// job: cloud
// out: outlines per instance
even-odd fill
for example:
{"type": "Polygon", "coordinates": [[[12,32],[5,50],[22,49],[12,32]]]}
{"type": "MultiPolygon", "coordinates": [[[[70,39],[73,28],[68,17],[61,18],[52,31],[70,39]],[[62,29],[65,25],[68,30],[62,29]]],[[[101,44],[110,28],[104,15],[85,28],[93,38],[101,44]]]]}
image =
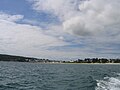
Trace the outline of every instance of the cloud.
{"type": "Polygon", "coordinates": [[[8,17],[8,19],[4,18],[3,17],[1,14],[0,17],[0,52],[3,53],[14,54],[18,55],[33,56],[40,57],[41,55],[41,57],[46,55],[46,57],[47,57],[49,51],[47,51],[47,47],[48,48],[55,46],[62,46],[67,45],[67,43],[63,41],[58,38],[52,36],[44,33],[44,30],[39,27],[30,25],[28,24],[19,24],[13,21],[19,20],[16,17],[16,20],[12,17],[17,16],[21,16],[19,15],[11,15],[5,14],[6,16],[4,17],[8,17]]]}
{"type": "Polygon", "coordinates": [[[77,6],[80,2],[80,0],[26,0],[32,3],[33,7],[34,10],[39,11],[37,12],[44,11],[50,13],[52,13],[57,16],[58,16],[61,21],[69,18],[72,16],[76,15],[77,13],[78,6],[77,8],[77,6]]]}
{"type": "Polygon", "coordinates": [[[0,13],[0,19],[10,21],[14,22],[20,20],[24,18],[24,16],[22,15],[11,15],[1,12],[0,13]]]}
{"type": "MultiPolygon", "coordinates": [[[[54,32],[49,34],[55,36],[59,36],[59,39],[63,40],[67,42],[70,42],[70,45],[63,47],[58,47],[57,46],[56,51],[62,51],[70,54],[67,56],[79,56],[84,57],[88,56],[92,57],[105,57],[103,56],[114,57],[119,55],[114,52],[119,53],[119,47],[120,43],[119,37],[120,39],[120,13],[118,9],[120,8],[120,0],[113,0],[115,1],[109,0],[26,0],[30,2],[31,2],[32,6],[33,9],[38,12],[38,13],[42,11],[44,12],[51,13],[59,18],[61,22],[57,27],[53,26],[50,27],[50,32],[54,32]],[[69,47],[72,45],[79,45],[79,47],[75,48],[75,46],[73,47],[69,47]]],[[[49,33],[49,30],[45,32],[48,33],[49,33]]]]}
{"type": "Polygon", "coordinates": [[[79,6],[80,11],[80,15],[73,17],[70,19],[63,22],[63,26],[65,31],[69,33],[70,33],[81,36],[92,35],[98,35],[105,34],[105,33],[109,34],[108,32],[112,33],[117,32],[120,27],[120,11],[119,13],[118,8],[120,8],[120,3],[119,5],[120,1],[119,0],[115,0],[113,1],[109,0],[103,1],[105,0],[88,0],[90,1],[85,1],[81,4],[79,6]]]}
{"type": "Polygon", "coordinates": [[[44,0],[46,1],[40,0],[27,0],[31,2],[32,2],[33,8],[35,10],[39,12],[39,11],[50,12],[54,14],[59,17],[63,24],[64,31],[69,33],[72,34],[80,36],[91,36],[95,35],[97,36],[109,32],[108,28],[109,29],[115,30],[110,33],[117,32],[119,30],[115,31],[118,26],[120,26],[120,11],[119,13],[118,8],[120,8],[120,1],[118,0],[110,1],[112,0],[105,0],[107,1],[101,0],[44,0]]]}
{"type": "Polygon", "coordinates": [[[61,57],[65,58],[70,57],[77,57],[75,58],[84,57],[82,58],[89,57],[117,57],[120,51],[119,44],[120,46],[120,39],[119,41],[120,35],[120,13],[118,10],[120,7],[120,1],[118,0],[113,0],[115,1],[109,0],[26,0],[28,1],[32,4],[32,8],[36,11],[37,14],[45,13],[45,15],[52,15],[49,17],[58,17],[56,18],[60,20],[56,20],[54,24],[52,21],[48,16],[49,21],[50,19],[49,24],[47,24],[43,22],[38,22],[37,20],[39,17],[32,19],[25,18],[24,15],[12,15],[4,13],[0,13],[0,46],[0,51],[4,53],[8,53],[20,55],[34,56],[41,57],[55,57],[59,58],[61,57]],[[24,23],[20,24],[20,22],[21,21],[24,23]],[[44,28],[40,27],[44,25],[44,28]],[[16,22],[19,21],[19,24],[16,22]]]}

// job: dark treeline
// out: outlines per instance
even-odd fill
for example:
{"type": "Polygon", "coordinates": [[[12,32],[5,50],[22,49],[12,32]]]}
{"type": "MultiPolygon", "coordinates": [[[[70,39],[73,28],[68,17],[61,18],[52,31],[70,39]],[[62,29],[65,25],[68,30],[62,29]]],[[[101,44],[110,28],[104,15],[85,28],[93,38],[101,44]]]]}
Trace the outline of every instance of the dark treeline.
{"type": "Polygon", "coordinates": [[[27,62],[37,60],[36,58],[32,58],[19,56],[14,56],[10,55],[0,54],[0,61],[14,61],[23,62],[27,62]]]}
{"type": "Polygon", "coordinates": [[[85,58],[83,61],[83,59],[79,59],[75,61],[72,62],[77,63],[120,63],[120,59],[112,59],[100,58],[91,58],[93,59],[89,58],[85,58]]]}
{"type": "Polygon", "coordinates": [[[10,55],[0,54],[0,61],[9,61],[22,62],[39,62],[44,63],[57,62],[61,62],[59,61],[51,60],[47,59],[43,59],[33,58],[20,56],[16,56],[10,55]]]}

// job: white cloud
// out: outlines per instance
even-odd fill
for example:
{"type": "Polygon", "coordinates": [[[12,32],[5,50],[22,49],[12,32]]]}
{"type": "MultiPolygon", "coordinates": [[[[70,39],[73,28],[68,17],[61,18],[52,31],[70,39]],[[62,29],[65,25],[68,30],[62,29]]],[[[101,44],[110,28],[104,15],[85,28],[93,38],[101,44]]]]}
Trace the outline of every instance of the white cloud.
{"type": "MultiPolygon", "coordinates": [[[[29,0],[27,1],[31,1],[33,6],[33,9],[39,12],[41,10],[45,12],[51,13],[54,15],[55,15],[61,20],[62,24],[55,29],[59,30],[57,34],[65,32],[69,33],[75,36],[79,36],[79,38],[77,37],[76,43],[74,44],[79,43],[82,41],[84,44],[85,48],[81,48],[81,47],[78,48],[73,50],[74,46],[71,50],[71,48],[68,49],[74,52],[73,55],[73,56],[77,55],[86,56],[108,56],[112,57],[113,56],[118,56],[114,54],[109,54],[112,53],[118,52],[119,48],[118,47],[113,45],[119,45],[120,39],[119,41],[120,35],[120,14],[119,10],[120,6],[120,0],[29,0]],[[100,48],[103,50],[97,52],[95,51],[100,48]],[[115,48],[118,48],[118,49],[117,51],[115,48]],[[105,52],[103,55],[102,52],[105,52]],[[88,36],[90,37],[85,37],[88,36]],[[108,46],[110,45],[111,47],[108,46]]],[[[62,36],[59,36],[60,39],[64,39],[65,40],[66,38],[62,36]]],[[[51,30],[53,30],[56,28],[54,27],[55,28],[51,30]]],[[[54,33],[53,33],[54,35],[56,34],[54,33]]]]}
{"type": "Polygon", "coordinates": [[[23,19],[25,17],[22,15],[11,15],[1,12],[0,13],[0,19],[9,21],[13,21],[13,22],[23,19]]]}
{"type": "MultiPolygon", "coordinates": [[[[0,15],[0,52],[3,53],[13,54],[20,55],[30,56],[34,56],[38,57],[46,55],[50,53],[47,49],[48,48],[52,46],[63,46],[68,44],[65,42],[64,42],[58,38],[54,37],[44,33],[44,29],[43,31],[40,27],[34,26],[32,26],[28,24],[18,24],[13,21],[16,19],[4,19],[2,15],[0,15]]],[[[7,18],[8,17],[11,18],[16,15],[9,15],[5,14],[7,18]]]]}
{"type": "Polygon", "coordinates": [[[112,57],[113,56],[118,56],[111,53],[119,53],[119,46],[113,46],[116,45],[120,45],[120,39],[119,41],[120,35],[120,13],[118,10],[120,7],[120,0],[85,0],[81,2],[81,0],[26,0],[32,2],[33,8],[35,10],[39,13],[41,10],[45,12],[51,13],[59,18],[62,23],[63,24],[59,25],[49,24],[49,26],[46,25],[47,30],[44,30],[39,27],[31,25],[35,24],[34,25],[40,22],[38,22],[25,19],[23,15],[11,15],[3,13],[0,13],[0,51],[4,53],[8,53],[22,55],[35,56],[40,57],[38,56],[47,57],[81,57],[95,57],[108,56],[112,57]],[[67,46],[64,48],[60,47],[66,45],[73,45],[73,41],[75,45],[80,44],[81,46],[77,47],[78,48],[74,47],[67,46]],[[19,24],[15,22],[21,20],[29,24],[19,24]],[[56,47],[61,49],[59,50],[51,49],[53,50],[47,50],[51,47],[56,47]],[[72,35],[65,34],[64,32],[66,32],[72,34],[72,35]],[[100,51],[96,50],[98,49],[102,49],[100,51]],[[76,39],[71,39],[74,37],[76,39]],[[68,40],[67,41],[68,38],[72,38],[68,40]],[[83,48],[82,43],[84,46],[83,48]],[[75,37],[78,36],[80,37],[75,37]],[[90,37],[85,37],[88,36],[90,37]],[[66,43],[69,42],[71,43],[66,43]]]}
{"type": "Polygon", "coordinates": [[[100,35],[104,33],[104,34],[110,32],[111,30],[111,33],[117,32],[119,31],[115,29],[119,29],[120,23],[120,11],[119,13],[118,8],[120,8],[120,1],[118,0],[110,1],[112,0],[88,0],[90,1],[85,1],[81,4],[79,5],[79,9],[82,10],[78,13],[82,13],[80,15],[70,18],[72,19],[66,20],[63,24],[64,30],[68,32],[73,34],[82,36],[87,35],[97,35],[101,34],[100,35]]]}
{"type": "Polygon", "coordinates": [[[38,12],[42,10],[46,12],[50,12],[58,16],[63,23],[64,31],[72,34],[81,36],[94,35],[99,36],[97,35],[101,34],[99,35],[104,34],[107,32],[109,32],[108,29],[113,29],[112,33],[117,31],[113,30],[120,25],[120,11],[119,13],[118,8],[120,8],[120,1],[118,0],[113,0],[115,1],[109,0],[27,0],[33,2],[33,8],[38,11],[38,12]],[[113,25],[117,25],[116,27],[113,25]]]}
{"type": "Polygon", "coordinates": [[[75,15],[77,15],[78,12],[77,11],[78,7],[77,6],[80,2],[80,0],[26,0],[32,2],[33,6],[33,9],[38,11],[38,12],[42,10],[42,11],[49,12],[50,12],[56,15],[61,19],[59,20],[64,20],[69,18],[75,15]]]}

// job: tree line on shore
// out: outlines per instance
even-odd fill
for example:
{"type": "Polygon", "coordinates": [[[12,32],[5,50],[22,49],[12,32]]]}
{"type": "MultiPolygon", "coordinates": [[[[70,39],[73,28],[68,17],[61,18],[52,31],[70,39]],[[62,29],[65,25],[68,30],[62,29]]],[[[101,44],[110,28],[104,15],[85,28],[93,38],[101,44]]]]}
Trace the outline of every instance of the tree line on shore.
{"type": "Polygon", "coordinates": [[[37,59],[35,58],[26,57],[20,56],[16,56],[10,55],[0,54],[0,61],[11,61],[24,62],[29,62],[30,60],[33,61],[37,59]]]}
{"type": "Polygon", "coordinates": [[[120,59],[113,59],[99,58],[87,58],[83,59],[79,59],[74,61],[69,61],[67,62],[76,63],[120,63],[120,59]]]}
{"type": "Polygon", "coordinates": [[[39,62],[44,63],[57,62],[61,62],[56,60],[42,59],[34,58],[30,57],[16,56],[12,55],[0,54],[0,61],[8,61],[21,62],[39,62]]]}

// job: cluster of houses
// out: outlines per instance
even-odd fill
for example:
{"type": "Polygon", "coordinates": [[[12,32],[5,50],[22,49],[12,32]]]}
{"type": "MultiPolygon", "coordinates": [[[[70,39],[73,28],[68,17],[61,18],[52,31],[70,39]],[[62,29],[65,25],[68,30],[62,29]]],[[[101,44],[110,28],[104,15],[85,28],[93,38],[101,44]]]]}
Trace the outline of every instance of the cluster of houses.
{"type": "Polygon", "coordinates": [[[87,58],[83,59],[79,59],[74,61],[75,60],[71,61],[67,61],[67,62],[72,63],[120,63],[120,59],[113,59],[99,58],[87,58]]]}

